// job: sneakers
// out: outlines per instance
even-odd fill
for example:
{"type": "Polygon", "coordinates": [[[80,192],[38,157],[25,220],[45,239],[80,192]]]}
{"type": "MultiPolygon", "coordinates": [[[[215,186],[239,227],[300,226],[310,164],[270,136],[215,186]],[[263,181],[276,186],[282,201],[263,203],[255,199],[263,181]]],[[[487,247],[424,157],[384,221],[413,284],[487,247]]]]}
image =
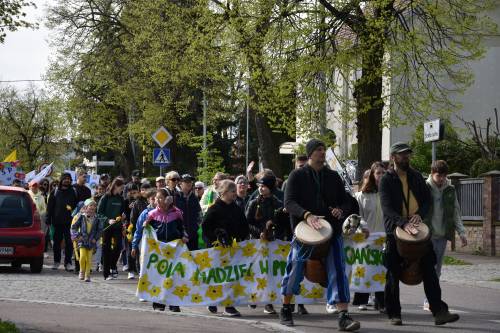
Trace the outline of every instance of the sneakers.
{"type": "Polygon", "coordinates": [[[237,317],[241,316],[240,312],[235,308],[233,307],[226,307],[223,313],[223,315],[233,317],[237,317]]]}
{"type": "Polygon", "coordinates": [[[339,327],[339,331],[355,331],[360,329],[360,324],[359,322],[352,319],[352,318],[347,311],[341,311],[339,315],[339,321],[338,323],[339,327]]]}
{"type": "Polygon", "coordinates": [[[257,305],[253,304],[247,306],[252,309],[256,309],[257,307],[257,305]]]}
{"type": "Polygon", "coordinates": [[[164,311],[165,309],[165,305],[163,304],[157,303],[153,303],[152,306],[154,311],[158,310],[159,311],[164,311]]]}
{"type": "Polygon", "coordinates": [[[327,304],[326,307],[326,312],[329,314],[338,314],[339,312],[339,311],[336,307],[335,305],[327,304]]]}
{"type": "Polygon", "coordinates": [[[102,270],[102,265],[101,264],[97,264],[96,268],[96,272],[101,272],[102,270]]]}
{"type": "Polygon", "coordinates": [[[87,282],[91,282],[91,281],[90,277],[86,277],[84,281],[87,282]]]}
{"type": "Polygon", "coordinates": [[[370,295],[367,303],[367,306],[374,306],[375,302],[375,297],[372,295],[370,295]]]}
{"type": "Polygon", "coordinates": [[[59,268],[60,264],[59,262],[54,262],[51,268],[53,270],[57,270],[59,268]]]}
{"type": "Polygon", "coordinates": [[[72,264],[71,263],[67,263],[66,265],[65,263],[65,270],[69,272],[74,270],[74,268],[72,264]]]}
{"type": "Polygon", "coordinates": [[[129,267],[128,265],[123,265],[122,270],[124,272],[128,271],[129,267]]]}
{"type": "Polygon", "coordinates": [[[84,272],[80,271],[79,274],[79,278],[80,280],[84,280],[84,272]]]}
{"type": "Polygon", "coordinates": [[[305,315],[309,314],[304,305],[305,304],[298,304],[297,314],[298,313],[300,315],[305,315]]]}
{"type": "Polygon", "coordinates": [[[180,307],[178,306],[170,305],[169,307],[169,311],[172,312],[180,312],[180,307]]]}
{"type": "Polygon", "coordinates": [[[113,276],[111,275],[108,276],[104,279],[107,281],[114,280],[113,276]]]}
{"type": "Polygon", "coordinates": [[[147,300],[140,298],[139,297],[139,302],[147,302],[147,300]]]}
{"type": "Polygon", "coordinates": [[[280,324],[287,326],[294,326],[293,318],[292,314],[292,310],[290,307],[290,305],[283,305],[280,312],[280,324]]]}
{"type": "Polygon", "coordinates": [[[264,313],[269,314],[276,314],[276,312],[272,304],[269,304],[265,305],[264,309],[264,313]]]}
{"type": "Polygon", "coordinates": [[[359,305],[358,308],[360,311],[366,311],[367,310],[367,306],[365,305],[359,305]]]}
{"type": "Polygon", "coordinates": [[[216,314],[218,309],[217,310],[217,306],[208,306],[207,308],[210,313],[215,314],[216,314]]]}
{"type": "Polygon", "coordinates": [[[133,272],[129,272],[128,275],[128,279],[130,280],[135,279],[135,274],[133,272]]]}
{"type": "Polygon", "coordinates": [[[115,268],[115,270],[111,270],[111,276],[114,278],[112,279],[117,279],[118,277],[118,272],[115,268]]]}
{"type": "Polygon", "coordinates": [[[435,315],[435,325],[443,325],[447,323],[451,323],[456,321],[459,320],[459,315],[450,313],[448,310],[445,310],[441,311],[435,315]]]}
{"type": "Polygon", "coordinates": [[[430,307],[428,302],[426,299],[423,304],[423,310],[426,311],[430,311],[430,307]]]}
{"type": "Polygon", "coordinates": [[[391,325],[397,326],[401,326],[403,324],[402,321],[401,317],[395,316],[397,317],[393,317],[389,319],[391,325]]]}

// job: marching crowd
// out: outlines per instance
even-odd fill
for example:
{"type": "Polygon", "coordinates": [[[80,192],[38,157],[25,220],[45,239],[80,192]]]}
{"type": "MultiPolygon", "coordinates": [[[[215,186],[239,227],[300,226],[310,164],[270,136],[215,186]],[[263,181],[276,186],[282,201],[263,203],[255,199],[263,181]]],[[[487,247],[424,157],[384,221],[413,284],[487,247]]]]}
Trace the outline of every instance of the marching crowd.
{"type": "MultiPolygon", "coordinates": [[[[280,323],[293,326],[293,312],[308,314],[304,305],[291,305],[292,296],[300,293],[300,283],[304,277],[305,265],[315,247],[300,243],[294,236],[294,228],[302,220],[315,230],[320,228],[320,218],[325,220],[334,228],[327,253],[322,259],[327,273],[327,313],[338,313],[339,330],[354,331],[360,329],[360,323],[350,316],[347,305],[351,302],[343,248],[342,224],[350,214],[359,214],[366,236],[371,232],[385,232],[387,236],[385,247],[385,265],[387,269],[387,281],[385,291],[374,293],[375,308],[388,316],[392,325],[402,325],[399,295],[399,283],[405,261],[397,251],[395,232],[397,226],[413,236],[422,222],[428,225],[432,235],[429,244],[430,249],[420,260],[426,299],[423,307],[433,314],[436,326],[459,320],[458,315],[449,312],[446,303],[442,301],[439,279],[446,244],[458,231],[463,245],[467,243],[454,188],[447,179],[448,167],[445,161],[436,161],[432,164],[429,177],[425,181],[420,173],[410,167],[411,149],[407,144],[397,143],[391,146],[391,165],[376,161],[365,173],[358,192],[353,195],[346,191],[341,176],[327,166],[325,159],[326,144],[313,138],[306,144],[306,155],[296,156],[294,169],[285,182],[281,182],[270,169],[266,169],[253,176],[250,166],[246,174],[234,177],[217,171],[208,187],[190,175],[172,171],[155,179],[155,185],[140,177],[140,172],[134,169],[130,182],[121,177],[111,178],[104,173],[94,193],[85,185],[86,174],[84,170],[78,171],[76,184],[72,185],[71,174],[63,173],[58,181],[43,180],[29,184],[29,191],[44,221],[47,232],[47,243],[53,246],[55,271],[62,265],[68,271],[74,271],[81,280],[91,282],[91,271],[101,272],[106,280],[116,279],[119,275],[117,264],[121,260],[129,279],[135,279],[140,270],[138,258],[143,229],[147,225],[153,226],[159,240],[166,241],[181,239],[191,251],[212,246],[215,242],[225,245],[251,238],[271,240],[278,239],[292,242],[282,286],[283,305],[280,311],[280,323]],[[61,261],[61,244],[64,244],[64,262],[61,261]]],[[[355,292],[352,304],[363,310],[372,299],[368,294],[355,292]]],[[[225,307],[224,315],[239,316],[239,311],[233,307],[225,307]]],[[[264,312],[270,314],[277,313],[271,303],[264,307],[264,312]]],[[[153,303],[153,309],[165,310],[166,304],[153,303]]],[[[181,311],[178,306],[170,304],[169,310],[175,312],[181,311]]],[[[216,306],[208,306],[212,314],[218,311],[216,306]]]]}

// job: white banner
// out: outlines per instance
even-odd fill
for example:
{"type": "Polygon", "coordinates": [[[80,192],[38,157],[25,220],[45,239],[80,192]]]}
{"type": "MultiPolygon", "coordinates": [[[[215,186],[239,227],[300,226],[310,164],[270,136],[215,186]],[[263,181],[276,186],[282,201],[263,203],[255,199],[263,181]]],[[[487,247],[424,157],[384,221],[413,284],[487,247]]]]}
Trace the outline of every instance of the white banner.
{"type": "MultiPolygon", "coordinates": [[[[137,289],[137,296],[148,301],[181,306],[197,306],[216,305],[229,306],[236,305],[282,303],[280,290],[290,246],[288,242],[280,241],[266,242],[259,240],[250,240],[234,244],[230,248],[218,247],[189,252],[185,244],[179,241],[165,243],[157,241],[153,231],[149,227],[145,229],[141,249],[141,271],[137,289]]],[[[346,249],[349,256],[348,260],[355,264],[351,277],[359,290],[370,291],[381,291],[385,284],[385,272],[383,280],[377,275],[381,271],[373,264],[380,260],[374,249],[366,255],[366,249],[370,249],[369,244],[355,240],[347,242],[346,249]],[[364,245],[364,251],[359,250],[358,245],[364,245]],[[361,260],[369,264],[364,266],[360,265],[361,260]]],[[[320,301],[324,302],[326,289],[305,279],[301,284],[301,293],[293,299],[293,303],[308,304],[320,301]]],[[[383,243],[383,235],[376,238],[373,234],[368,241],[374,238],[377,243],[383,243]]]]}

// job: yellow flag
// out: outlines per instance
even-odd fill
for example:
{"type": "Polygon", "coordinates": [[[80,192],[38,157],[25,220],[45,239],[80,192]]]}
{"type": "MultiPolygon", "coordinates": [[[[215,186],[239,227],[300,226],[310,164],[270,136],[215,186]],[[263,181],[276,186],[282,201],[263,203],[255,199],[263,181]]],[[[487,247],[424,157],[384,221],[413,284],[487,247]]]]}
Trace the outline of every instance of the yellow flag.
{"type": "Polygon", "coordinates": [[[17,152],[18,151],[14,150],[4,159],[4,162],[13,162],[17,160],[17,152]]]}

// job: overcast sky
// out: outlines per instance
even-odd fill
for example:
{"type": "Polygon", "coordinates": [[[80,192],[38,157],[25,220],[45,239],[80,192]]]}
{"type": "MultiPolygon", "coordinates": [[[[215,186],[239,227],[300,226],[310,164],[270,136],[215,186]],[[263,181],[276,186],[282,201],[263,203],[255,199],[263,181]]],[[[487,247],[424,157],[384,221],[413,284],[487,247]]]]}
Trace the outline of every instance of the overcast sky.
{"type": "MultiPolygon", "coordinates": [[[[7,36],[4,44],[0,44],[0,81],[7,80],[17,80],[40,79],[46,70],[49,62],[50,49],[48,45],[49,31],[44,25],[44,13],[46,4],[52,0],[36,0],[37,9],[31,9],[27,11],[29,22],[38,22],[40,27],[36,30],[22,29],[15,32],[7,32],[7,36]]],[[[9,84],[21,88],[27,85],[25,83],[8,83],[9,84]]],[[[7,83],[1,83],[2,87],[7,83]]]]}

